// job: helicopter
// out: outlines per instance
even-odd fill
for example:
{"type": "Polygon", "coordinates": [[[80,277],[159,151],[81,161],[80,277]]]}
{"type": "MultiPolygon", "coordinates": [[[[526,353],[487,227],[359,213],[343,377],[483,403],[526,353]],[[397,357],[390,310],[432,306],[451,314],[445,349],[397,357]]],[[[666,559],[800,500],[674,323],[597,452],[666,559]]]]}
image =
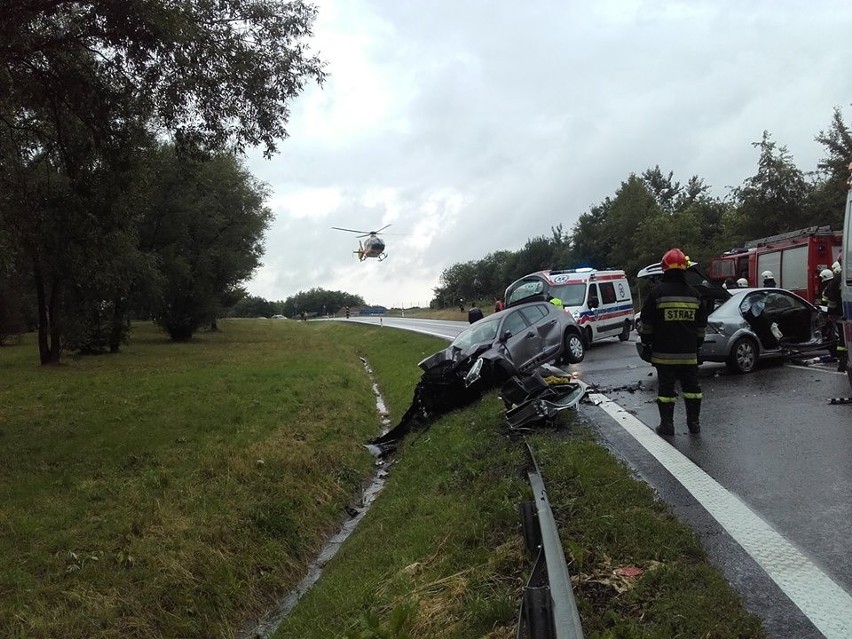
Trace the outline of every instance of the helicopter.
{"type": "Polygon", "coordinates": [[[384,241],[377,235],[392,225],[389,224],[377,230],[373,231],[366,231],[356,230],[338,227],[332,227],[333,229],[347,232],[358,233],[358,238],[367,237],[363,242],[359,239],[359,248],[352,252],[356,254],[361,262],[368,258],[376,258],[379,262],[387,258],[384,241]]]}

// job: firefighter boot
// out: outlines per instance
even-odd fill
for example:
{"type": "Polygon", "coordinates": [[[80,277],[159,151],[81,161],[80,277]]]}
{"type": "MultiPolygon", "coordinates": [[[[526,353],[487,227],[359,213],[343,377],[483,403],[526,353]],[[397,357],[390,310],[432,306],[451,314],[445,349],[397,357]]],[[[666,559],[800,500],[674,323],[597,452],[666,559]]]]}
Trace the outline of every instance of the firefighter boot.
{"type": "Polygon", "coordinates": [[[687,421],[687,425],[690,433],[695,434],[700,433],[700,421],[699,417],[700,415],[701,399],[686,398],[685,401],[687,421]]]}
{"type": "Polygon", "coordinates": [[[660,415],[660,423],[655,430],[658,435],[665,436],[672,436],[675,434],[674,429],[674,422],[673,424],[675,404],[674,402],[660,402],[658,399],[658,407],[660,415]]]}

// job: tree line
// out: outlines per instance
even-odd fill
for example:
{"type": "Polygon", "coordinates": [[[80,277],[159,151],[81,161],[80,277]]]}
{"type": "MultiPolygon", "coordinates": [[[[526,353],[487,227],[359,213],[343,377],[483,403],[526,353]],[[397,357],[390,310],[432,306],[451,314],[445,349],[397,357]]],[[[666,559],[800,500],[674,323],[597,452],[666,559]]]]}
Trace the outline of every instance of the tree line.
{"type": "Polygon", "coordinates": [[[442,272],[431,303],[432,308],[446,308],[458,305],[460,300],[486,302],[500,298],[508,284],[531,272],[547,269],[583,267],[624,269],[630,278],[642,268],[658,260],[665,251],[674,246],[681,247],[692,260],[700,263],[750,240],[816,225],[842,229],[852,150],[852,132],[836,107],[828,127],[814,137],[824,148],[824,156],[810,172],[799,169],[785,146],[777,144],[766,131],[760,141],[752,143],[759,153],[756,173],[722,198],[708,195],[709,187],[699,176],[692,176],[683,184],[657,166],[627,177],[614,194],[580,215],[570,232],[560,225],[551,228],[549,235],[533,237],[518,251],[495,251],[478,260],[454,264],[442,272]]]}
{"type": "Polygon", "coordinates": [[[299,0],[222,0],[218,2],[145,3],[66,0],[7,0],[0,23],[0,340],[19,329],[37,328],[40,362],[57,363],[64,351],[115,352],[126,342],[130,317],[153,319],[175,340],[187,340],[203,325],[214,325],[217,314],[246,295],[241,285],[258,265],[271,213],[263,204],[267,188],[246,171],[241,158],[247,149],[260,146],[268,158],[275,152],[277,141],[286,137],[290,103],[310,81],[323,83],[324,65],[305,44],[316,16],[315,8],[299,0]]]}
{"type": "Polygon", "coordinates": [[[340,291],[331,291],[320,288],[313,288],[307,291],[301,291],[283,301],[269,301],[262,297],[249,295],[240,300],[229,310],[228,315],[234,317],[248,318],[253,317],[269,317],[280,315],[291,318],[299,317],[303,311],[308,316],[312,316],[328,314],[333,315],[348,307],[353,310],[366,305],[363,297],[340,291]]]}

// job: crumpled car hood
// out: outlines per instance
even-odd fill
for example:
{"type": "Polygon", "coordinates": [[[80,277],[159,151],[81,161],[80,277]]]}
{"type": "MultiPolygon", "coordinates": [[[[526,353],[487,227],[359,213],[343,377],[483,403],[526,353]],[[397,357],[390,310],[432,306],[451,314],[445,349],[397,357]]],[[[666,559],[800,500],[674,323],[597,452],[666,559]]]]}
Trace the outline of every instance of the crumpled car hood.
{"type": "Polygon", "coordinates": [[[447,362],[452,362],[457,365],[477,356],[492,348],[492,344],[486,343],[484,344],[477,344],[465,349],[460,349],[456,347],[449,347],[430,356],[419,362],[418,366],[425,371],[432,369],[447,362]]]}

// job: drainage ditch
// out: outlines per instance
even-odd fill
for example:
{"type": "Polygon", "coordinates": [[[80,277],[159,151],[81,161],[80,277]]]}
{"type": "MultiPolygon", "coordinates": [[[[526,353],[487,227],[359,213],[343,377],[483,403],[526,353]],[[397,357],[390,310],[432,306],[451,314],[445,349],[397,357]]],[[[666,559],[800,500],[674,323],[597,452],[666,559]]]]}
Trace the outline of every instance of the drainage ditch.
{"type": "MultiPolygon", "coordinates": [[[[351,518],[345,522],[340,530],[328,540],[318,555],[310,564],[306,575],[299,583],[294,590],[287,594],[275,608],[261,619],[254,627],[239,635],[243,639],[269,639],[301,599],[319,579],[325,566],[335,555],[343,543],[357,527],[383,487],[387,477],[387,468],[389,463],[383,456],[385,451],[379,446],[369,445],[367,447],[376,459],[376,472],[371,482],[361,495],[358,506],[350,509],[351,518]]],[[[371,381],[378,415],[381,425],[381,435],[385,435],[390,429],[390,421],[384,400],[380,392],[372,370],[365,358],[360,358],[371,381]]]]}

